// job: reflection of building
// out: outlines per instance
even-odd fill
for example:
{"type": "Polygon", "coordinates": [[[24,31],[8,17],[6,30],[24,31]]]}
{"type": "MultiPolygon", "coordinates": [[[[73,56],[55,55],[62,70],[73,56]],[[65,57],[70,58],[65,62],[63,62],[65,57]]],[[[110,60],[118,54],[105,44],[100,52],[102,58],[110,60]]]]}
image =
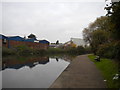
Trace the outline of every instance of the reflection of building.
{"type": "Polygon", "coordinates": [[[31,48],[40,49],[47,49],[49,46],[49,42],[46,40],[42,40],[30,39],[26,39],[19,36],[6,37],[6,36],[0,34],[0,42],[1,46],[8,47],[6,48],[11,48],[21,45],[25,45],[31,48]]]}
{"type": "Polygon", "coordinates": [[[7,68],[17,69],[21,68],[25,66],[27,66],[31,68],[37,65],[38,64],[45,64],[49,62],[49,57],[39,57],[35,58],[29,58],[24,60],[24,57],[23,60],[13,59],[14,58],[5,60],[3,58],[2,66],[2,70],[3,70],[7,68]]]}

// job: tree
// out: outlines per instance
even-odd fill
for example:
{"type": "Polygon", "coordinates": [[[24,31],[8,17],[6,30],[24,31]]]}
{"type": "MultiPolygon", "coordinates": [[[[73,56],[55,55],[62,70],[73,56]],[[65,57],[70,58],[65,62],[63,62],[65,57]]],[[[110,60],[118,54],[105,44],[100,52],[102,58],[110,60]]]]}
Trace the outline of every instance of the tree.
{"type": "Polygon", "coordinates": [[[84,40],[86,43],[87,44],[91,44],[91,36],[92,32],[88,29],[90,28],[84,28],[83,32],[83,36],[84,40]]]}
{"type": "Polygon", "coordinates": [[[110,35],[109,36],[109,32],[108,28],[109,30],[108,25],[109,27],[108,19],[105,15],[105,17],[101,16],[103,17],[98,18],[92,23],[90,23],[88,27],[83,30],[83,35],[84,41],[88,44],[89,43],[95,55],[97,50],[97,49],[99,45],[104,43],[107,42],[108,42],[108,38],[110,35]]]}
{"type": "Polygon", "coordinates": [[[94,53],[95,55],[100,45],[107,43],[108,39],[108,37],[106,32],[102,30],[96,30],[92,32],[91,45],[94,53]]]}
{"type": "Polygon", "coordinates": [[[35,39],[36,39],[36,36],[34,34],[30,34],[28,37],[28,38],[35,39]]]}
{"type": "MultiPolygon", "coordinates": [[[[84,28],[83,33],[83,37],[86,43],[87,43],[91,44],[92,32],[96,30],[102,30],[107,32],[107,35],[110,36],[110,32],[109,23],[110,25],[108,17],[104,16],[97,18],[92,24],[91,22],[87,28],[84,28]]],[[[109,38],[110,38],[111,37],[109,37],[109,38]]]]}
{"type": "Polygon", "coordinates": [[[111,26],[111,35],[112,35],[115,46],[116,49],[114,50],[118,53],[115,53],[116,58],[115,56],[115,58],[119,60],[120,60],[120,1],[118,2],[112,2],[110,6],[104,8],[108,11],[106,12],[108,12],[106,16],[108,16],[110,20],[112,28],[111,26]]]}
{"type": "Polygon", "coordinates": [[[57,46],[59,44],[59,40],[57,40],[56,42],[57,46]]]}
{"type": "Polygon", "coordinates": [[[110,20],[112,26],[111,29],[112,29],[111,33],[114,39],[116,40],[120,40],[120,1],[118,2],[112,2],[110,6],[104,8],[108,11],[106,12],[108,12],[106,16],[108,16],[110,20]]]}

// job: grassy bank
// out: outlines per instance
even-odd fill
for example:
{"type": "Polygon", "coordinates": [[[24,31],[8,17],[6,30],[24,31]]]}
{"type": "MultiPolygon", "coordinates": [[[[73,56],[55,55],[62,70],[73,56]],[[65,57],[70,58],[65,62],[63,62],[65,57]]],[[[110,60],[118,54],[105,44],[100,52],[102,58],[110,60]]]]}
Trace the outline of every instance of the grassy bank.
{"type": "Polygon", "coordinates": [[[102,57],[100,62],[98,62],[94,60],[95,56],[93,55],[88,55],[89,58],[94,62],[97,67],[101,72],[105,80],[107,80],[106,83],[107,83],[107,87],[110,88],[119,88],[120,86],[120,79],[113,80],[113,77],[116,76],[114,75],[119,73],[118,70],[118,63],[112,60],[104,58],[103,59],[102,57]]]}

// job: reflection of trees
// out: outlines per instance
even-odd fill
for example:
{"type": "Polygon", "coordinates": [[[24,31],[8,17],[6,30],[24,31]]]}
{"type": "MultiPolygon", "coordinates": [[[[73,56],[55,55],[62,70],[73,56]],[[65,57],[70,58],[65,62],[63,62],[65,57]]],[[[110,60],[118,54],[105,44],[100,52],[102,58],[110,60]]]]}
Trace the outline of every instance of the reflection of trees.
{"type": "Polygon", "coordinates": [[[21,68],[25,66],[29,66],[27,67],[32,68],[38,64],[45,64],[49,62],[49,57],[33,57],[35,58],[31,58],[24,60],[18,60],[17,58],[15,59],[16,58],[12,59],[12,58],[4,61],[3,59],[2,66],[2,70],[7,69],[5,68],[10,68],[17,69],[21,68]]]}
{"type": "Polygon", "coordinates": [[[57,57],[56,59],[57,63],[59,60],[57,57]]]}

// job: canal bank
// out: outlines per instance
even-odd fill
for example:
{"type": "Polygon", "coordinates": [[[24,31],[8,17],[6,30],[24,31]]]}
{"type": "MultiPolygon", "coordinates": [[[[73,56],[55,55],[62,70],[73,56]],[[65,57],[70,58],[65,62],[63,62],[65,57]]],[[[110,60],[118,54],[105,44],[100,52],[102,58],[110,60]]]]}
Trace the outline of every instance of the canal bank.
{"type": "Polygon", "coordinates": [[[103,78],[99,70],[98,70],[93,62],[89,60],[90,59],[86,56],[88,55],[79,55],[81,56],[77,56],[70,64],[63,72],[55,81],[50,87],[51,88],[105,88],[106,86],[105,81],[104,83],[103,78]]]}

